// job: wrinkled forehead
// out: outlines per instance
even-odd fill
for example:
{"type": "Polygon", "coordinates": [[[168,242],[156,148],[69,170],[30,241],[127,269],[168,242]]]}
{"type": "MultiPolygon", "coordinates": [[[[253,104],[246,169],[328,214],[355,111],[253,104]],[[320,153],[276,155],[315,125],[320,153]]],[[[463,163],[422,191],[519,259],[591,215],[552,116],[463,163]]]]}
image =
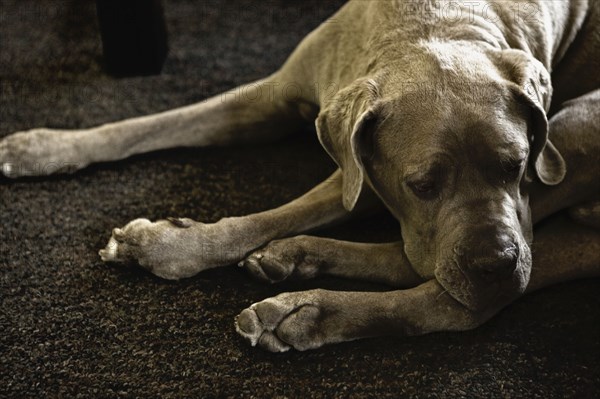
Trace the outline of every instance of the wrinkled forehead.
{"type": "Polygon", "coordinates": [[[500,155],[504,152],[509,153],[527,152],[528,148],[527,132],[528,126],[528,108],[497,90],[495,94],[488,90],[470,95],[457,95],[452,92],[438,92],[432,94],[422,90],[418,90],[404,94],[388,104],[384,121],[380,124],[378,141],[381,149],[390,156],[400,157],[405,164],[418,164],[430,156],[444,152],[470,154],[474,152],[483,158],[500,155]]]}

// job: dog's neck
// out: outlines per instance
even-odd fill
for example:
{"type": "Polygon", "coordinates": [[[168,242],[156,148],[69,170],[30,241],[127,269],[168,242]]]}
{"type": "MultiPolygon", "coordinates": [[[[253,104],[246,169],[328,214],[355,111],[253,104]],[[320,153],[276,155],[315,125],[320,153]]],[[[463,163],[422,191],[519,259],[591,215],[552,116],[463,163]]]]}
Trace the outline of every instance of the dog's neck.
{"type": "MultiPolygon", "coordinates": [[[[540,0],[518,1],[448,2],[435,0],[417,3],[400,1],[392,2],[393,7],[381,4],[381,19],[375,25],[382,27],[387,40],[379,41],[398,48],[391,53],[403,52],[401,48],[416,42],[441,39],[477,42],[501,49],[517,49],[525,51],[541,62],[551,72],[553,68],[561,59],[581,28],[589,8],[588,0],[554,1],[540,0]]],[[[390,48],[380,49],[389,54],[390,48]]]]}
{"type": "Polygon", "coordinates": [[[494,3],[494,7],[499,11],[494,18],[499,22],[495,23],[502,32],[507,44],[511,48],[526,51],[541,62],[551,73],[554,66],[558,64],[580,30],[588,11],[588,0],[554,1],[537,0],[533,1],[500,2],[494,3]]]}

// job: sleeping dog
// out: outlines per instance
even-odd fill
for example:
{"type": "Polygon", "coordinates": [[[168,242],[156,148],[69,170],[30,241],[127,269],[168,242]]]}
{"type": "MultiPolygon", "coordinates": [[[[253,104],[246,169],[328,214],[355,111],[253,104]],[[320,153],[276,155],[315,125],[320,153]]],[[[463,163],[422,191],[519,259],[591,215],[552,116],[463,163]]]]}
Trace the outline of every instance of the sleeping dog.
{"type": "Polygon", "coordinates": [[[475,328],[522,294],[556,282],[600,275],[600,198],[600,2],[589,0],[440,1],[352,0],[302,41],[280,69],[270,76],[187,107],[77,131],[38,129],[16,133],[0,140],[0,163],[5,176],[41,175],[83,168],[89,163],[122,159],[131,155],[171,147],[239,144],[278,139],[313,121],[322,146],[340,167],[332,176],[301,197],[278,208],[242,217],[228,217],[210,225],[182,217],[153,222],[139,218],[115,230],[100,255],[105,262],[134,263],[165,279],[187,278],[207,269],[238,263],[256,277],[272,283],[294,278],[306,279],[322,274],[386,283],[395,290],[374,293],[316,290],[282,294],[251,305],[236,318],[236,330],[252,344],[271,351],[306,350],[327,344],[383,334],[414,334],[475,328]],[[384,244],[353,243],[298,234],[349,218],[383,205],[400,221],[402,241],[384,244]],[[533,233],[533,225],[564,209],[576,220],[551,221],[533,233]]]}

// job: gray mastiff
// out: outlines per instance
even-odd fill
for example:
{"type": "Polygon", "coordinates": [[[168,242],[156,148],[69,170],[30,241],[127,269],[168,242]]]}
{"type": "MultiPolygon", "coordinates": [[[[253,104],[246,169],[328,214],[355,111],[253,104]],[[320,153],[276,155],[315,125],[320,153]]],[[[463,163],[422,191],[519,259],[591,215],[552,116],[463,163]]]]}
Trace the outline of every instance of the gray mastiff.
{"type": "Polygon", "coordinates": [[[226,145],[274,140],[314,120],[320,142],[340,168],[329,178],[299,198],[275,209],[207,224],[182,217],[155,222],[139,218],[115,230],[100,256],[106,262],[135,263],[165,279],[187,278],[207,269],[238,263],[254,275],[268,282],[326,274],[387,284],[395,289],[384,292],[345,292],[318,290],[282,294],[254,304],[237,316],[235,329],[252,344],[271,351],[306,350],[333,343],[384,334],[411,335],[476,328],[522,294],[556,282],[600,275],[600,162],[600,2],[595,0],[431,1],[353,0],[305,38],[280,69],[264,79],[183,108],[77,131],[38,129],[12,134],[0,141],[0,164],[6,176],[41,175],[82,168],[94,162],[118,160],[134,154],[172,147],[226,145]],[[352,243],[298,234],[346,219],[382,204],[400,221],[402,241],[384,244],[352,243]],[[564,209],[573,218],[551,218],[533,231],[533,225],[564,209]]]}

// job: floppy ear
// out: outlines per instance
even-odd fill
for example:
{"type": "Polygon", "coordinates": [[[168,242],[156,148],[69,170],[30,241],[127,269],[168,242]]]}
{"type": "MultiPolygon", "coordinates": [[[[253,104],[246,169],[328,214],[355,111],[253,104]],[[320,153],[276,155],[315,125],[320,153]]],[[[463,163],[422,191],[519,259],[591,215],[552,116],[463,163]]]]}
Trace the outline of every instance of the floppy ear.
{"type": "Polygon", "coordinates": [[[349,211],[353,209],[359,197],[364,180],[364,169],[362,161],[362,150],[361,139],[370,124],[376,117],[376,102],[379,97],[377,84],[372,79],[359,79],[336,94],[321,110],[316,121],[317,134],[321,144],[341,169],[343,178],[343,205],[349,211]]]}
{"type": "Polygon", "coordinates": [[[509,73],[508,78],[518,86],[517,93],[532,109],[533,135],[530,158],[539,179],[546,185],[557,185],[563,180],[566,174],[566,164],[560,153],[548,138],[549,128],[546,112],[550,109],[552,90],[550,75],[544,66],[537,60],[520,50],[503,50],[501,54],[501,58],[505,64],[509,73]]]}

